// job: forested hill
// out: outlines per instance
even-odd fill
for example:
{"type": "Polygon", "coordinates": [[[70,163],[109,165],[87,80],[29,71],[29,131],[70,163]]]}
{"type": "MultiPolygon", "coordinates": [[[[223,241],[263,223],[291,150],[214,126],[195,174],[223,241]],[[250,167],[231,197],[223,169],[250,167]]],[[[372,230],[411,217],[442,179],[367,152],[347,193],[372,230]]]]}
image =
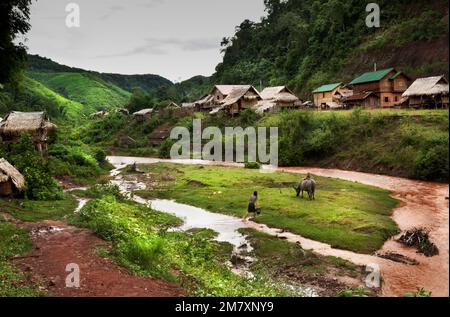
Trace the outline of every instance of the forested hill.
{"type": "Polygon", "coordinates": [[[394,66],[403,70],[412,77],[441,74],[448,75],[448,0],[420,0],[416,1],[404,0],[380,0],[375,2],[381,7],[381,28],[367,28],[365,21],[368,14],[365,10],[367,3],[375,1],[353,0],[264,0],[268,16],[256,23],[247,20],[237,27],[235,36],[231,38],[224,38],[222,44],[224,55],[223,62],[217,66],[213,81],[224,83],[253,83],[256,87],[287,84],[303,97],[308,97],[313,88],[324,83],[351,80],[354,75],[372,69],[375,62],[379,68],[394,66]]]}
{"type": "Polygon", "coordinates": [[[96,76],[104,81],[115,85],[126,91],[131,92],[134,88],[139,87],[148,92],[155,91],[164,86],[172,86],[173,84],[170,80],[158,75],[149,74],[137,75],[128,75],[105,73],[101,73],[62,65],[47,58],[36,55],[28,55],[28,59],[27,70],[32,73],[78,73],[89,74],[93,76],[96,76]]]}

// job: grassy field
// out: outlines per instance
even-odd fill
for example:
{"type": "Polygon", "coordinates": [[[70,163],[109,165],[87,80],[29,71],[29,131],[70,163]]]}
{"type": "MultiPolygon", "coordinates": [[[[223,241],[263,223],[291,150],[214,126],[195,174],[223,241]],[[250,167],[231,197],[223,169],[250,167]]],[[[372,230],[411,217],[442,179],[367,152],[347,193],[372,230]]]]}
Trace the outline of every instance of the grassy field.
{"type": "Polygon", "coordinates": [[[73,212],[78,204],[75,197],[69,194],[65,194],[63,200],[47,201],[38,201],[22,199],[12,199],[0,198],[0,211],[9,213],[10,215],[19,220],[27,222],[32,222],[46,220],[60,220],[65,216],[73,212]]]}
{"type": "Polygon", "coordinates": [[[299,182],[301,175],[286,173],[263,174],[256,170],[224,167],[200,166],[188,166],[168,164],[142,165],[142,170],[149,173],[139,177],[150,187],[146,190],[137,193],[146,198],[166,198],[204,208],[210,211],[242,217],[247,207],[248,197],[256,190],[259,194],[259,201],[263,211],[257,221],[278,228],[285,229],[308,238],[328,243],[335,247],[363,253],[370,253],[379,249],[386,239],[397,233],[398,229],[390,216],[398,201],[390,197],[388,191],[373,187],[346,181],[319,177],[315,178],[318,184],[315,201],[302,200],[296,197],[293,187],[299,182]]]}

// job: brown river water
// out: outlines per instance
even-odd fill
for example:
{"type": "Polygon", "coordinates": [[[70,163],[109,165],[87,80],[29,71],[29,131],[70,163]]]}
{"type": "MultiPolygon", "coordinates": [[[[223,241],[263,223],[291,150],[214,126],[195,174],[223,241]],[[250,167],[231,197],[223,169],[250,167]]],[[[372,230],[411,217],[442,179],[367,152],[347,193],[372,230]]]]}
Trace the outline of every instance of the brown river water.
{"type": "MultiPolygon", "coordinates": [[[[284,232],[276,228],[270,228],[265,225],[252,222],[246,222],[236,226],[237,219],[229,216],[220,220],[234,224],[228,228],[222,224],[218,225],[214,222],[215,217],[209,217],[207,211],[200,210],[205,213],[203,219],[212,219],[209,227],[216,229],[225,228],[223,232],[218,232],[222,236],[230,235],[235,239],[231,243],[245,239],[229,233],[235,231],[237,227],[249,227],[271,235],[281,237],[295,243],[300,243],[303,248],[325,256],[335,256],[363,266],[375,264],[379,266],[382,279],[382,296],[402,296],[408,292],[415,291],[418,286],[432,292],[433,296],[449,296],[449,206],[448,199],[450,187],[446,184],[439,184],[387,176],[331,169],[296,167],[274,169],[280,171],[304,174],[308,172],[318,176],[334,178],[357,182],[390,190],[393,196],[401,201],[400,205],[395,209],[392,217],[402,231],[416,227],[425,228],[430,231],[430,239],[439,248],[439,256],[429,257],[416,253],[415,249],[406,247],[395,241],[396,236],[387,241],[378,253],[397,253],[417,261],[419,265],[408,265],[381,258],[375,255],[360,254],[345,250],[336,249],[325,243],[308,239],[292,233],[284,232]]],[[[149,164],[161,162],[169,162],[181,164],[208,165],[221,165],[242,167],[242,164],[191,160],[180,160],[174,161],[151,158],[119,157],[115,156],[107,158],[116,168],[113,176],[117,175],[120,169],[134,163],[143,164],[149,164]]],[[[164,209],[164,205],[171,205],[172,209],[167,211],[182,216],[183,210],[172,210],[176,205],[159,201],[160,209],[164,209]]],[[[184,215],[186,226],[190,226],[189,221],[194,221],[192,215],[184,215]]],[[[205,227],[209,226],[205,220],[205,227]]]]}

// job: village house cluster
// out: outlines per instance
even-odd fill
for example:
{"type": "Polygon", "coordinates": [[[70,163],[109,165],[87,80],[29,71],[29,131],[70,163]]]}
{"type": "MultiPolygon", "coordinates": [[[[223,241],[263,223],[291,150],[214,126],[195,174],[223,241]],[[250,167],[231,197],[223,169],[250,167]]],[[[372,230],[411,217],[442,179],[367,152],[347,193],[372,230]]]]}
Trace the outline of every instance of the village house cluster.
{"type": "Polygon", "coordinates": [[[254,87],[250,85],[215,85],[211,92],[195,102],[182,104],[181,109],[189,109],[193,112],[203,112],[215,115],[222,112],[231,116],[235,116],[245,109],[252,109],[259,114],[287,109],[296,109],[315,108],[319,110],[330,110],[351,109],[358,107],[369,109],[380,108],[449,108],[449,85],[447,79],[443,76],[439,76],[424,78],[419,78],[414,81],[405,73],[394,68],[387,68],[362,74],[346,84],[342,82],[327,84],[319,87],[312,92],[313,101],[303,101],[299,98],[286,86],[268,87],[260,92],[254,87]]]}
{"type": "Polygon", "coordinates": [[[419,78],[412,82],[411,78],[403,72],[393,68],[389,68],[365,73],[357,77],[347,84],[340,82],[321,86],[313,91],[314,101],[315,106],[321,110],[350,109],[357,107],[372,109],[375,108],[448,108],[449,104],[449,85],[447,79],[443,76],[439,76],[424,78],[419,78]]]}
{"type": "Polygon", "coordinates": [[[251,85],[216,85],[208,95],[206,95],[196,102],[182,104],[183,108],[191,109],[195,112],[206,112],[211,115],[215,115],[221,112],[225,113],[231,116],[235,116],[245,109],[252,109],[259,113],[263,113],[270,112],[282,109],[298,109],[308,105],[303,102],[286,86],[268,87],[261,92],[251,85]]]}

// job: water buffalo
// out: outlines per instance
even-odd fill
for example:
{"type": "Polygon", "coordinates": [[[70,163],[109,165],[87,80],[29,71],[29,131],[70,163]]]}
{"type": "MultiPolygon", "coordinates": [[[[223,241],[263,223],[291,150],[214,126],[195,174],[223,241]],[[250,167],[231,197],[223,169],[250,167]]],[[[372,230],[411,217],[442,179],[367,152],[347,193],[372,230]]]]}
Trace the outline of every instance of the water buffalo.
{"type": "Polygon", "coordinates": [[[303,193],[305,190],[308,194],[309,200],[315,200],[315,195],[316,183],[314,180],[310,179],[306,179],[302,181],[295,189],[297,193],[297,197],[301,194],[301,198],[303,198],[303,193]]]}

